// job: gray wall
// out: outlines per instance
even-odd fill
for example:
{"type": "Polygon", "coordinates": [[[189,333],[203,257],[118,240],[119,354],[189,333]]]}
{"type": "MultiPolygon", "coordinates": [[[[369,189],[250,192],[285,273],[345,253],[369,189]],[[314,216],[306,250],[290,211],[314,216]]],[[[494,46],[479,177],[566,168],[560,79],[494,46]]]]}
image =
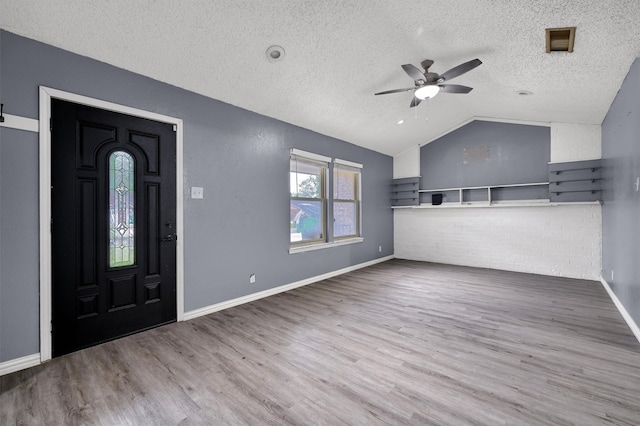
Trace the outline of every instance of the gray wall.
{"type": "MultiPolygon", "coordinates": [[[[548,164],[550,156],[550,127],[481,121],[476,120],[420,148],[420,189],[440,189],[544,182],[548,181],[548,164]]],[[[493,201],[549,199],[548,185],[531,186],[493,189],[491,195],[493,201]]],[[[463,198],[464,202],[488,201],[487,189],[463,190],[463,198]]],[[[442,192],[444,203],[456,203],[460,201],[458,190],[442,192]]],[[[433,193],[421,193],[420,203],[432,203],[433,193]]]]}
{"type": "Polygon", "coordinates": [[[548,181],[548,164],[550,156],[550,127],[479,121],[474,121],[422,147],[420,151],[421,189],[429,189],[542,182],[548,181]]]}
{"type": "Polygon", "coordinates": [[[39,341],[37,319],[39,305],[38,222],[38,135],[34,133],[4,128],[0,128],[0,361],[11,359],[38,351],[37,346],[39,341]],[[35,161],[24,161],[27,159],[35,159],[35,161]]]}
{"type": "MultiPolygon", "coordinates": [[[[393,254],[393,219],[388,190],[392,174],[392,158],[360,147],[269,118],[74,54],[0,30],[0,97],[8,114],[38,118],[38,86],[42,85],[184,119],[185,243],[185,312],[191,310],[393,254]],[[292,147],[363,164],[363,243],[289,255],[288,150],[292,147]],[[204,186],[204,200],[191,200],[187,195],[190,186],[204,186]],[[257,283],[249,284],[249,273],[256,273],[257,283]]],[[[0,362],[39,352],[37,185],[37,135],[2,128],[0,146],[0,246],[0,362]]]]}
{"type": "Polygon", "coordinates": [[[636,59],[623,83],[602,124],[603,182],[604,187],[603,222],[603,276],[636,323],[640,325],[640,224],[640,193],[636,189],[636,180],[640,175],[640,59],[636,59]]]}

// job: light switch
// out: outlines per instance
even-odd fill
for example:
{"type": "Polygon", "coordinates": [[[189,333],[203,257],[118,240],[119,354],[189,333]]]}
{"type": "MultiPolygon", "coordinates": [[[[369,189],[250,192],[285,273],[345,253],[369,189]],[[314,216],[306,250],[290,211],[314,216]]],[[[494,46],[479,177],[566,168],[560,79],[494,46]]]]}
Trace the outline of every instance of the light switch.
{"type": "Polygon", "coordinates": [[[203,199],[203,187],[191,187],[191,198],[194,199],[203,199]]]}

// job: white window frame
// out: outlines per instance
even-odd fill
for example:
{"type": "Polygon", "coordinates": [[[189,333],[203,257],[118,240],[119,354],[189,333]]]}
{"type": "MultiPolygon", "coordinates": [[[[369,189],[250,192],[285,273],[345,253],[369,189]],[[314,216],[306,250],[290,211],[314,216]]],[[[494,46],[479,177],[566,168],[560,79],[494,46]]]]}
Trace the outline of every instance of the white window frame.
{"type": "MultiPolygon", "coordinates": [[[[321,202],[321,218],[322,234],[321,238],[312,240],[290,242],[290,248],[313,246],[325,244],[328,240],[328,231],[327,220],[329,197],[330,196],[328,183],[329,179],[329,173],[331,158],[295,149],[291,149],[290,160],[295,160],[303,163],[320,166],[321,170],[320,181],[321,179],[321,197],[317,198],[295,197],[290,195],[290,205],[292,200],[302,201],[321,202]]],[[[292,172],[290,167],[289,174],[292,172]]]]}
{"type": "Polygon", "coordinates": [[[355,205],[356,213],[356,233],[350,235],[337,237],[333,235],[334,241],[339,241],[356,240],[361,238],[362,232],[362,207],[361,194],[362,172],[363,166],[362,164],[336,158],[333,160],[333,182],[335,187],[336,172],[340,169],[357,173],[357,179],[355,183],[355,199],[337,199],[335,193],[333,193],[334,187],[332,187],[332,192],[331,196],[332,204],[332,224],[335,223],[335,202],[351,202],[355,205]]]}
{"type": "MultiPolygon", "coordinates": [[[[325,237],[325,241],[293,242],[289,241],[289,254],[294,254],[363,242],[362,232],[361,181],[361,173],[360,173],[358,185],[359,194],[358,223],[359,230],[357,238],[351,236],[337,239],[333,239],[333,167],[340,164],[361,169],[363,168],[362,164],[339,159],[331,160],[333,158],[293,148],[290,151],[290,158],[297,157],[318,162],[326,162],[327,166],[325,170],[324,183],[324,189],[325,199],[323,215],[323,225],[325,237]]],[[[291,203],[292,198],[290,195],[289,199],[291,203]]]]}

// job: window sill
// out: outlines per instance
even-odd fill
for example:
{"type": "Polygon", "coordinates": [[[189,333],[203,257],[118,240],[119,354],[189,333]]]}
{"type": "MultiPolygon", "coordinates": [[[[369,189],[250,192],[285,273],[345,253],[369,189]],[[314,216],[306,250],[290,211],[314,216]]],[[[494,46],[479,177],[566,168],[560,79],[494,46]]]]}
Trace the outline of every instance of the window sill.
{"type": "Polygon", "coordinates": [[[352,238],[340,240],[324,243],[314,244],[292,247],[291,246],[289,250],[289,254],[293,254],[323,249],[341,246],[359,243],[363,242],[363,237],[355,237],[357,238],[352,238]]]}

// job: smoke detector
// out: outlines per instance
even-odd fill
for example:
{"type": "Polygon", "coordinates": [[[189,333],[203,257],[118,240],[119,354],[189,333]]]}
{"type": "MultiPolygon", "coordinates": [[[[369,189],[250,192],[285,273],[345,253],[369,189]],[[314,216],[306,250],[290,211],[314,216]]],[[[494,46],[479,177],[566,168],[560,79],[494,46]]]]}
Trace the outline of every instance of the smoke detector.
{"type": "Polygon", "coordinates": [[[276,62],[281,61],[284,59],[285,53],[284,49],[280,46],[274,45],[269,47],[266,51],[266,57],[269,62],[276,62]]]}

